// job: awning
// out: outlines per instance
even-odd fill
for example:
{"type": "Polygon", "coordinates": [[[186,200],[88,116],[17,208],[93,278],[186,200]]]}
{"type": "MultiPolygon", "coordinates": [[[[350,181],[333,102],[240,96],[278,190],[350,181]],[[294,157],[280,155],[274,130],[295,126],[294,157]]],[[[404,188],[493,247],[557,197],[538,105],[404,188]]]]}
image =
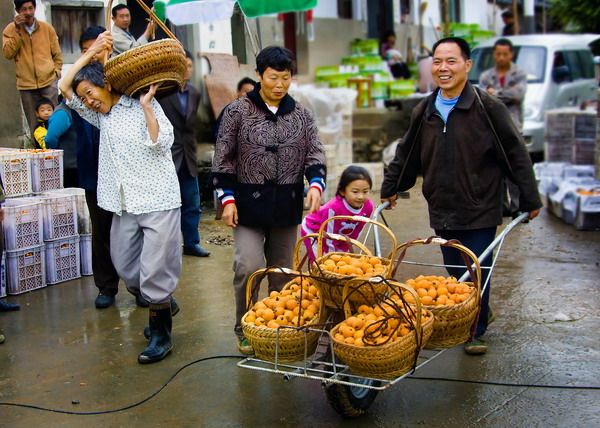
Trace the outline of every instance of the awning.
{"type": "Polygon", "coordinates": [[[245,16],[250,17],[255,17],[272,14],[299,11],[304,11],[315,8],[317,4],[317,0],[238,0],[238,3],[245,16]]]}
{"type": "Polygon", "coordinates": [[[235,0],[155,0],[153,4],[156,15],[164,22],[167,18],[175,25],[184,25],[225,20],[232,17],[235,0]]]}
{"type": "MultiPolygon", "coordinates": [[[[233,11],[235,0],[155,0],[153,4],[156,15],[164,22],[167,18],[175,25],[184,25],[207,22],[212,22],[231,18],[233,11]]],[[[313,9],[317,4],[317,0],[237,0],[240,8],[246,17],[256,17],[265,15],[313,9]]]]}

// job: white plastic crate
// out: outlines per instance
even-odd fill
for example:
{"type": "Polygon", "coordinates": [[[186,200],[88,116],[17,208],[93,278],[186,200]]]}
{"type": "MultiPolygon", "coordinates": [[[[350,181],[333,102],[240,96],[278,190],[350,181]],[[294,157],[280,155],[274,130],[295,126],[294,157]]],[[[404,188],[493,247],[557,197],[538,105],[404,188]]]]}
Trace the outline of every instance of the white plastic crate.
{"type": "Polygon", "coordinates": [[[45,245],[40,245],[34,247],[11,251],[6,251],[7,275],[7,292],[12,295],[19,294],[41,288],[46,286],[45,255],[45,245]]]}
{"type": "Polygon", "coordinates": [[[80,249],[81,271],[81,275],[86,276],[93,275],[92,260],[92,234],[81,234],[80,237],[80,249]]]}
{"type": "Polygon", "coordinates": [[[4,297],[7,295],[6,284],[6,256],[4,252],[3,251],[0,261],[0,298],[4,297]]]}
{"type": "Polygon", "coordinates": [[[4,219],[3,224],[5,248],[8,250],[13,250],[27,248],[43,244],[43,221],[42,204],[39,199],[31,197],[7,199],[4,204],[4,219]]]}
{"type": "Polygon", "coordinates": [[[63,150],[41,150],[31,154],[32,191],[37,193],[55,189],[59,189],[63,188],[63,150]]]}
{"type": "Polygon", "coordinates": [[[82,235],[85,234],[91,234],[92,232],[91,220],[88,208],[86,201],[85,190],[81,188],[64,188],[55,191],[52,193],[57,193],[69,195],[72,195],[75,199],[77,215],[78,232],[82,235]]]}
{"type": "Polygon", "coordinates": [[[31,153],[8,150],[6,151],[0,151],[0,174],[4,187],[5,196],[22,196],[32,193],[31,170],[31,153]]]}
{"type": "Polygon", "coordinates": [[[51,240],[73,236],[78,234],[76,204],[75,196],[63,193],[59,190],[43,192],[42,194],[38,195],[42,200],[43,214],[43,236],[44,240],[51,240]]]}
{"type": "Polygon", "coordinates": [[[48,284],[53,284],[78,278],[81,276],[80,259],[80,250],[79,246],[80,240],[79,236],[73,236],[65,238],[50,241],[46,241],[46,280],[48,284]]]}

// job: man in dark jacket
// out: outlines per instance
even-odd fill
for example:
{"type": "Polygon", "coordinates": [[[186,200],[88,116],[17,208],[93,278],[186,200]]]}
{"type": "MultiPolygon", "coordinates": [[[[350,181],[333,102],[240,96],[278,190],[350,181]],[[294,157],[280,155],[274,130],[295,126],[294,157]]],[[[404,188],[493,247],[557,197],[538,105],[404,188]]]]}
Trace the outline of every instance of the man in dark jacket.
{"type": "Polygon", "coordinates": [[[197,145],[196,138],[196,118],[200,100],[200,95],[197,89],[188,82],[192,78],[193,60],[191,53],[186,51],[187,72],[185,77],[186,83],[180,91],[158,100],[165,114],[173,126],[174,130],[174,142],[171,148],[173,160],[178,174],[182,202],[181,211],[181,227],[184,244],[183,254],[199,257],[208,257],[211,253],[201,246],[198,228],[201,212],[196,150],[197,145]]]}
{"type": "MultiPolygon", "coordinates": [[[[497,226],[502,223],[502,195],[504,178],[508,177],[520,188],[520,207],[532,219],[538,215],[541,204],[528,152],[506,106],[483,91],[479,91],[468,83],[468,73],[472,65],[469,46],[463,39],[451,37],[438,41],[433,47],[432,74],[439,88],[424,100],[413,110],[409,130],[400,144],[385,176],[381,192],[382,201],[389,201],[393,208],[396,204],[397,192],[404,191],[414,186],[418,174],[423,174],[423,193],[428,203],[431,228],[444,239],[457,239],[479,256],[494,239],[497,226]]],[[[489,283],[482,298],[478,323],[472,340],[465,345],[465,351],[470,354],[483,354],[488,349],[480,337],[485,333],[488,322],[489,283]]],[[[442,248],[445,265],[461,265],[463,260],[455,249],[442,248]]],[[[459,278],[465,270],[448,268],[449,273],[459,278]]],[[[481,266],[490,266],[492,257],[486,257],[481,266]]],[[[488,275],[484,274],[482,285],[488,275]]]]}

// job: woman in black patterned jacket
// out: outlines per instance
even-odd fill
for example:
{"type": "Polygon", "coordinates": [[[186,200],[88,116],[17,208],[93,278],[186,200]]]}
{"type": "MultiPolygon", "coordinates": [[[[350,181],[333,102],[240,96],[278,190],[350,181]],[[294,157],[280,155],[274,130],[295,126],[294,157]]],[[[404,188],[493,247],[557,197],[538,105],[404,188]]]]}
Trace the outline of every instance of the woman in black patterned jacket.
{"type": "MultiPolygon", "coordinates": [[[[243,335],[240,323],[246,308],[245,288],[248,277],[257,270],[266,266],[291,267],[298,226],[302,219],[305,176],[310,186],[306,199],[311,213],[319,208],[326,175],[324,152],[312,114],[287,94],[292,78],[294,64],[292,52],[282,47],[271,46],[262,50],[256,58],[259,81],[254,90],[228,105],[224,111],[218,133],[213,168],[213,184],[224,207],[223,218],[227,225],[234,229],[235,251],[233,267],[236,308],[235,332],[238,337],[238,348],[242,353],[251,354],[253,350],[243,335]]],[[[282,284],[269,283],[269,291],[278,290],[282,284]]]]}

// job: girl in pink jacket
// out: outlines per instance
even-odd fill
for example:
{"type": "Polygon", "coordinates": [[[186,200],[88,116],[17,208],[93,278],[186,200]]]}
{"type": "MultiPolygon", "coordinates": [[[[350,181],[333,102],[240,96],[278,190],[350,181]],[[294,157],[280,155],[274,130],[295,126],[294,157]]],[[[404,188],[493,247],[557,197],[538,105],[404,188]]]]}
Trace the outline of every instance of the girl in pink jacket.
{"type": "MultiPolygon", "coordinates": [[[[301,225],[301,237],[311,233],[317,233],[325,220],[334,216],[361,216],[370,218],[374,209],[374,203],[369,197],[372,185],[372,180],[367,170],[361,167],[351,165],[344,170],[339,181],[335,198],[329,201],[317,211],[305,217],[301,225]]],[[[342,235],[354,239],[358,237],[365,223],[348,220],[337,220],[328,223],[326,232],[342,235]]],[[[331,252],[349,252],[351,247],[345,242],[324,239],[323,244],[323,254],[331,252]]],[[[310,240],[305,240],[309,262],[315,261],[317,251],[317,245],[316,240],[311,244],[310,240]]]]}

